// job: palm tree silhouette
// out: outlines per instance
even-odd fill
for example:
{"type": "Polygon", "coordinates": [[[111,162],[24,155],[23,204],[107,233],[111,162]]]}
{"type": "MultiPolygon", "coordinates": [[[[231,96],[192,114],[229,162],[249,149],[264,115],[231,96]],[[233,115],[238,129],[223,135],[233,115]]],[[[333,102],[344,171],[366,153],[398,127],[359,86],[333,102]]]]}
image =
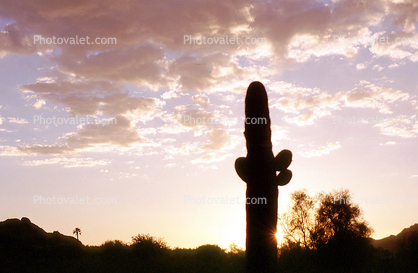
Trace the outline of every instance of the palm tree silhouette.
{"type": "Polygon", "coordinates": [[[73,232],[73,234],[76,234],[77,238],[78,241],[79,239],[79,233],[81,236],[81,229],[77,227],[76,227],[73,232]]]}

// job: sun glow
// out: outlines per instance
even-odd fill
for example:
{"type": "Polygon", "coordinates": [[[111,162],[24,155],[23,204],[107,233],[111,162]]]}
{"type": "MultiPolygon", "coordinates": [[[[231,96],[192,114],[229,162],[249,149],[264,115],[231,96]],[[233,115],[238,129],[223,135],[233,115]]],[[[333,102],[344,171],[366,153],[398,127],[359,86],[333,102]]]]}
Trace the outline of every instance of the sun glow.
{"type": "Polygon", "coordinates": [[[278,227],[276,234],[275,234],[277,241],[278,244],[280,244],[283,238],[283,234],[279,228],[278,227]]]}

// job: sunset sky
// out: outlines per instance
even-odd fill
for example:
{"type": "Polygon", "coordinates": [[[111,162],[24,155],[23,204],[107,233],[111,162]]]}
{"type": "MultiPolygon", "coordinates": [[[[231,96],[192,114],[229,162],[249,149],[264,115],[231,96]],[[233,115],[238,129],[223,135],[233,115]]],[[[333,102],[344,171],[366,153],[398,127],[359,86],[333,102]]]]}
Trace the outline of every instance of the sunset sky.
{"type": "Polygon", "coordinates": [[[70,236],[75,226],[83,230],[80,239],[84,244],[99,245],[108,240],[129,241],[140,232],[163,238],[170,247],[195,247],[205,244],[217,244],[225,249],[232,243],[245,247],[245,184],[237,175],[234,168],[235,158],[246,155],[244,132],[244,98],[247,87],[253,81],[262,81],[268,93],[272,131],[273,153],[286,149],[293,151],[292,179],[288,185],[279,188],[279,212],[286,210],[291,192],[306,188],[310,194],[348,188],[374,230],[373,238],[380,238],[395,234],[417,222],[418,192],[417,144],[418,130],[418,2],[414,0],[320,0],[248,1],[244,0],[206,1],[183,0],[179,1],[21,0],[0,2],[0,220],[26,217],[49,233],[55,230],[70,236]]]}

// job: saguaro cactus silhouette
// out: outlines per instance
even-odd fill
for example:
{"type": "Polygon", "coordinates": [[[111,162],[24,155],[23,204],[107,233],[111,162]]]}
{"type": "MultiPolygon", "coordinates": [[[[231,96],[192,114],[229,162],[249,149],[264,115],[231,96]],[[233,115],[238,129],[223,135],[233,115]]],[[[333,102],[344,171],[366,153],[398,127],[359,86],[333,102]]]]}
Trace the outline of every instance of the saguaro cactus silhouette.
{"type": "Polygon", "coordinates": [[[276,266],[277,260],[277,241],[276,237],[277,225],[278,195],[278,186],[286,185],[290,180],[292,176],[292,172],[287,169],[292,160],[292,153],[288,150],[282,150],[275,158],[272,151],[270,120],[269,114],[267,93],[262,83],[258,82],[253,82],[248,86],[245,102],[245,113],[246,117],[244,134],[246,139],[247,156],[238,158],[235,162],[235,169],[240,178],[247,183],[246,198],[247,202],[246,207],[246,219],[247,223],[246,230],[246,263],[247,272],[273,272],[276,266]]]}

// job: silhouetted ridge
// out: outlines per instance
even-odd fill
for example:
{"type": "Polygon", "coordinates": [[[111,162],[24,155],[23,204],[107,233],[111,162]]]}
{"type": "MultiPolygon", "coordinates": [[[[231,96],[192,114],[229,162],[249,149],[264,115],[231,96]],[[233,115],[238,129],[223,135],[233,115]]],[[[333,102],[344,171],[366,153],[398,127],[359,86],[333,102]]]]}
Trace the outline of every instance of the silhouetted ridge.
{"type": "Polygon", "coordinates": [[[382,248],[391,251],[395,251],[399,250],[400,245],[401,241],[407,239],[414,234],[418,234],[418,223],[416,223],[408,228],[404,228],[401,232],[396,235],[391,235],[387,237],[378,240],[374,240],[372,241],[372,245],[377,248],[381,247],[382,248]]]}
{"type": "Polygon", "coordinates": [[[20,220],[15,218],[13,219],[8,219],[0,223],[0,244],[2,247],[13,246],[44,246],[48,245],[57,246],[62,246],[66,245],[71,246],[78,246],[82,245],[79,241],[74,238],[70,236],[66,236],[56,231],[52,233],[47,233],[41,228],[34,224],[28,219],[28,218],[24,217],[20,220]]]}

